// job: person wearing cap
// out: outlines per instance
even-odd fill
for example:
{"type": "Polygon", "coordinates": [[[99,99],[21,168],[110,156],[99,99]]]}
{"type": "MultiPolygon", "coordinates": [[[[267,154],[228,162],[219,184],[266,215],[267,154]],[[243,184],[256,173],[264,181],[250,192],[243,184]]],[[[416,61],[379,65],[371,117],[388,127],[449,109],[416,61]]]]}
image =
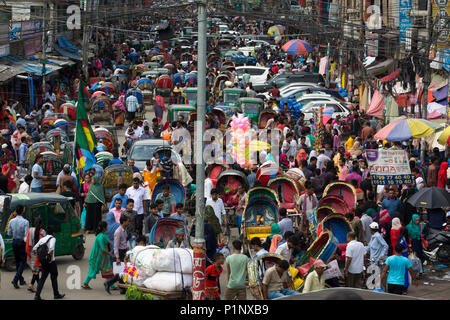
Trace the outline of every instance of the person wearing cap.
{"type": "Polygon", "coordinates": [[[314,271],[310,272],[306,278],[305,280],[304,287],[302,293],[308,293],[314,291],[321,290],[325,289],[325,278],[323,274],[327,266],[321,259],[318,259],[313,263],[314,271]]]}
{"type": "Polygon", "coordinates": [[[387,258],[389,246],[388,245],[382,236],[379,231],[379,226],[377,222],[373,222],[369,225],[372,235],[372,236],[366,248],[366,252],[369,256],[371,264],[377,264],[380,258],[387,258]]]}
{"type": "Polygon", "coordinates": [[[188,243],[185,239],[185,230],[182,228],[180,228],[176,230],[175,234],[175,238],[170,240],[167,245],[166,248],[166,249],[171,248],[190,248],[189,244],[188,243]]]}
{"type": "Polygon", "coordinates": [[[265,300],[278,298],[283,296],[299,294],[299,292],[288,288],[293,287],[292,280],[288,274],[289,267],[289,263],[285,260],[280,260],[276,265],[271,267],[266,270],[262,283],[263,296],[265,300]]]}

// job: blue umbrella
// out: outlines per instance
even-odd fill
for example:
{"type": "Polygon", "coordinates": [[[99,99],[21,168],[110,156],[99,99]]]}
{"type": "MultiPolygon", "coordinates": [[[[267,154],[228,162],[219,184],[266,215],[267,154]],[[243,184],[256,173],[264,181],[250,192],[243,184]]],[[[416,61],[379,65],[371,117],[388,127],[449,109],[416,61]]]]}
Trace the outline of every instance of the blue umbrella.
{"type": "Polygon", "coordinates": [[[303,40],[296,39],[288,42],[284,45],[282,46],[282,50],[287,54],[289,54],[295,56],[307,55],[308,53],[313,51],[313,49],[307,42],[303,40]]]}
{"type": "Polygon", "coordinates": [[[143,79],[138,80],[137,84],[140,85],[142,83],[146,83],[144,82],[149,83],[151,84],[152,82],[150,79],[146,78],[141,78],[143,79]]]}

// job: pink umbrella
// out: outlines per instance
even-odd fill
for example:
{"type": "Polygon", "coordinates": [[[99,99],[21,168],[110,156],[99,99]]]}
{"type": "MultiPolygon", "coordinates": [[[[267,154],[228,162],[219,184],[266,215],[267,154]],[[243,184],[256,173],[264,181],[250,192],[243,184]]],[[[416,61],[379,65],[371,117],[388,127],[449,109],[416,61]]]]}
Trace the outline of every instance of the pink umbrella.
{"type": "Polygon", "coordinates": [[[106,96],[105,92],[101,91],[97,91],[93,93],[91,97],[95,97],[104,95],[106,96]]]}

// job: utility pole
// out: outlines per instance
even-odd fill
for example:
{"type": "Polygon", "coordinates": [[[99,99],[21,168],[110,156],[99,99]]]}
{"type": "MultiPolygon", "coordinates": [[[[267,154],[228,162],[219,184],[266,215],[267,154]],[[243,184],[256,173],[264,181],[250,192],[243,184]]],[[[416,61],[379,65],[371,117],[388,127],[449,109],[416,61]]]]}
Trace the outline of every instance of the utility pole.
{"type": "Polygon", "coordinates": [[[87,2],[86,4],[85,2],[83,13],[83,36],[82,49],[83,53],[82,60],[82,73],[84,76],[84,80],[86,85],[89,85],[88,62],[88,36],[89,32],[87,24],[87,17],[88,11],[90,7],[87,2]]]}
{"type": "Polygon", "coordinates": [[[203,138],[205,126],[206,90],[206,52],[207,48],[206,25],[207,14],[206,13],[207,5],[206,0],[198,0],[198,50],[197,57],[198,65],[198,83],[197,106],[196,136],[194,134],[195,144],[196,178],[196,210],[195,214],[196,218],[195,233],[194,250],[193,291],[193,300],[205,300],[205,258],[204,221],[204,191],[205,169],[203,154],[203,138]]]}
{"type": "Polygon", "coordinates": [[[42,34],[42,41],[41,45],[42,49],[42,57],[41,61],[42,65],[42,89],[46,88],[45,87],[45,83],[46,79],[45,75],[46,55],[46,47],[47,39],[46,35],[47,35],[46,19],[48,11],[48,0],[44,0],[43,9],[43,13],[42,34]]]}

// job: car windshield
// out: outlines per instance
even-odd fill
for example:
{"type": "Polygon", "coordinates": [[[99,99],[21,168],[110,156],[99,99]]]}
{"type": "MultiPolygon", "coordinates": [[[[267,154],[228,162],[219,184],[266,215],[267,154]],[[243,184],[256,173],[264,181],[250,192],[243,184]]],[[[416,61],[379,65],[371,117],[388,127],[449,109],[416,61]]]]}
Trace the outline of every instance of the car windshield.
{"type": "Polygon", "coordinates": [[[144,161],[148,160],[152,158],[154,151],[161,145],[137,145],[135,146],[134,146],[131,152],[130,159],[132,159],[136,161],[144,161]]]}
{"type": "Polygon", "coordinates": [[[260,105],[259,103],[245,102],[242,107],[243,107],[243,109],[244,113],[249,114],[258,114],[260,111],[260,105]]]}
{"type": "Polygon", "coordinates": [[[235,103],[239,100],[240,96],[240,94],[238,93],[225,93],[224,96],[224,102],[227,103],[235,103]]]}

